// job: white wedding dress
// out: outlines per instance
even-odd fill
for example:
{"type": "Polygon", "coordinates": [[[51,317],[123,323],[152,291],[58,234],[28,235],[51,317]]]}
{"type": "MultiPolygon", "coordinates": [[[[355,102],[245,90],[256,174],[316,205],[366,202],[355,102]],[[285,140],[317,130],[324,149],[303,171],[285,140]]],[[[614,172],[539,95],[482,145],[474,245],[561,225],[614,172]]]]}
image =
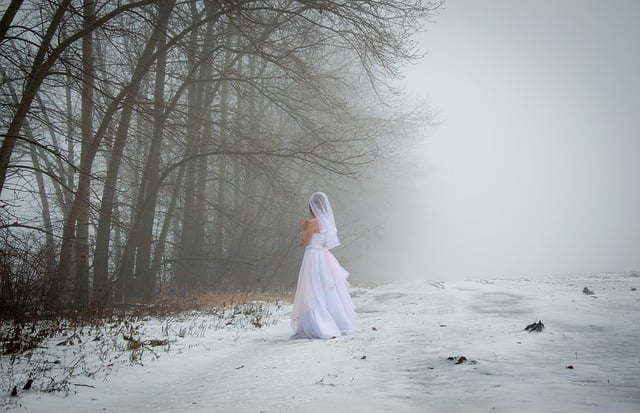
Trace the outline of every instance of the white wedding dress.
{"type": "Polygon", "coordinates": [[[297,288],[293,308],[293,318],[292,322],[295,332],[292,338],[332,338],[351,333],[356,316],[354,306],[348,291],[349,285],[347,281],[348,273],[339,263],[327,246],[326,233],[314,233],[310,242],[305,249],[299,274],[297,288]]]}

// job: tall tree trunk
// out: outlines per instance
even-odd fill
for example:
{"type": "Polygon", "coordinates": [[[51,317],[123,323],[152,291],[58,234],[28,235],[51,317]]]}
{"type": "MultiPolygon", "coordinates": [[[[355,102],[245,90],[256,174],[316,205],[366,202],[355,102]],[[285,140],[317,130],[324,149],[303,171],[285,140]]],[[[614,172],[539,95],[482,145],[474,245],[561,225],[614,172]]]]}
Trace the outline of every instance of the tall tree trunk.
{"type": "MultiPolygon", "coordinates": [[[[226,204],[225,199],[227,190],[226,185],[228,177],[228,167],[229,161],[227,156],[220,156],[216,161],[217,178],[215,188],[213,191],[215,195],[214,208],[212,238],[213,249],[212,254],[214,261],[213,269],[209,275],[209,283],[212,287],[215,281],[223,271],[222,267],[224,251],[224,235],[225,221],[227,218],[226,204]]],[[[225,146],[230,144],[229,132],[231,128],[230,113],[232,112],[230,102],[230,81],[223,78],[220,82],[220,101],[218,133],[219,145],[224,148],[225,146]]],[[[223,76],[231,72],[233,67],[240,64],[242,59],[241,54],[237,54],[232,57],[231,51],[234,46],[234,38],[238,36],[234,30],[228,30],[225,35],[225,49],[223,65],[224,69],[223,76]]]]}
{"type": "MultiPolygon", "coordinates": [[[[200,247],[197,242],[196,234],[198,202],[196,195],[197,177],[197,161],[191,161],[187,163],[184,187],[184,206],[181,235],[178,246],[178,260],[176,266],[176,284],[179,293],[184,295],[187,291],[187,286],[193,286],[194,272],[194,259],[199,255],[197,251],[200,247]]],[[[185,152],[185,157],[189,158],[198,154],[201,149],[202,142],[203,108],[204,94],[199,82],[195,82],[188,87],[187,134],[194,144],[187,146],[193,150],[185,152]]],[[[206,62],[195,60],[198,54],[196,38],[193,36],[193,47],[190,51],[191,63],[199,66],[198,80],[202,81],[210,78],[211,68],[206,62]]],[[[213,29],[214,27],[213,20],[209,20],[203,42],[203,55],[207,56],[209,50],[214,47],[213,29]]],[[[190,6],[195,17],[197,11],[196,2],[191,1],[190,6]]],[[[207,6],[207,19],[214,13],[214,7],[207,6]]]]}
{"type": "MultiPolygon", "coordinates": [[[[157,202],[158,192],[156,188],[159,183],[162,142],[166,118],[164,112],[165,108],[164,99],[166,76],[166,51],[158,55],[154,85],[154,107],[152,136],[148,155],[141,181],[140,191],[136,204],[136,213],[132,227],[132,231],[128,241],[127,248],[137,249],[135,256],[135,270],[140,281],[140,294],[145,301],[151,301],[155,290],[155,277],[151,270],[151,249],[153,237],[153,225],[157,202]]],[[[159,39],[158,47],[162,48],[165,42],[165,35],[159,39]]],[[[166,7],[167,0],[161,3],[161,7],[166,7]]],[[[123,267],[128,264],[123,263],[123,267]]]]}
{"type": "MultiPolygon", "coordinates": [[[[34,145],[30,145],[30,154],[36,173],[36,177],[42,210],[42,214],[43,226],[46,233],[45,255],[46,257],[47,277],[55,268],[55,244],[49,203],[49,199],[46,192],[46,188],[39,160],[38,154],[34,145]]],[[[31,140],[33,135],[29,127],[25,128],[31,140]]]]}
{"type": "MultiPolygon", "coordinates": [[[[77,212],[79,205],[83,201],[79,194],[89,192],[90,176],[86,174],[81,176],[75,196],[73,196],[72,190],[75,184],[73,163],[75,150],[73,137],[75,132],[73,114],[73,101],[71,88],[67,87],[65,92],[66,102],[66,109],[69,114],[67,118],[67,149],[70,163],[66,170],[66,184],[69,190],[64,192],[64,222],[58,267],[48,288],[46,302],[49,307],[55,307],[67,302],[68,297],[63,292],[70,274],[74,266],[72,260],[75,241],[75,228],[77,212]]],[[[81,157],[80,170],[86,170],[88,166],[87,159],[81,157]]],[[[66,74],[70,85],[73,83],[74,76],[69,69],[66,74]]]]}
{"type": "MultiPolygon", "coordinates": [[[[196,280],[193,287],[202,288],[206,282],[206,274],[208,273],[207,256],[205,248],[206,218],[206,184],[208,172],[208,157],[202,157],[197,160],[196,182],[195,191],[195,207],[194,242],[195,252],[198,262],[193,266],[196,280]]],[[[203,128],[200,149],[200,153],[207,152],[207,139],[210,135],[211,127],[211,112],[210,108],[205,108],[206,113],[203,116],[203,128]]]]}
{"type": "MultiPolygon", "coordinates": [[[[178,260],[176,264],[176,282],[178,293],[182,295],[186,294],[188,285],[192,279],[193,273],[194,249],[196,248],[194,235],[195,229],[195,192],[196,162],[187,162],[186,169],[184,187],[184,205],[181,236],[178,242],[178,260]]],[[[197,136],[193,136],[192,139],[197,139],[197,136]]]]}
{"type": "MultiPolygon", "coordinates": [[[[76,238],[76,252],[75,279],[74,285],[75,291],[75,305],[80,308],[85,308],[88,302],[89,270],[89,246],[88,242],[89,230],[90,184],[81,189],[76,195],[82,200],[79,205],[77,217],[76,238]]],[[[93,65],[93,35],[90,31],[82,40],[82,77],[81,100],[81,159],[86,159],[89,155],[89,147],[93,134],[93,90],[95,86],[95,71],[93,65]]],[[[84,0],[83,9],[83,24],[85,29],[89,27],[95,18],[95,7],[94,0],[84,0]]],[[[88,176],[92,173],[90,169],[80,169],[79,174],[88,176]]],[[[85,161],[85,166],[89,163],[85,161]]]]}
{"type": "Polygon", "coordinates": [[[166,212],[161,231],[158,237],[157,243],[154,254],[150,275],[157,279],[158,277],[160,268],[165,251],[166,242],[172,222],[175,218],[175,212],[179,196],[181,192],[181,186],[186,170],[186,168],[183,164],[179,169],[177,176],[174,183],[174,188],[169,205],[166,212]]]}
{"type": "MultiPolygon", "coordinates": [[[[104,284],[108,278],[108,262],[113,206],[118,175],[126,142],[134,104],[139,88],[137,87],[130,91],[124,101],[120,121],[116,135],[110,161],[107,170],[100,209],[98,226],[96,238],[95,279],[104,284]]],[[[154,59],[154,53],[160,40],[163,39],[175,1],[170,1],[168,7],[159,7],[155,26],[149,39],[141,55],[133,77],[138,77],[137,71],[148,64],[150,59],[154,59]]],[[[127,297],[126,289],[129,283],[124,274],[119,274],[117,286],[118,290],[117,297],[127,297]]],[[[123,260],[130,260],[134,257],[123,257],[123,260]]]]}
{"type": "MultiPolygon", "coordinates": [[[[75,182],[75,172],[73,166],[75,163],[75,148],[73,136],[75,136],[75,130],[73,118],[71,115],[73,112],[73,104],[72,91],[70,87],[67,87],[65,91],[65,96],[66,110],[69,115],[67,118],[67,131],[66,129],[67,151],[69,163],[66,169],[66,174],[61,175],[66,178],[66,184],[68,188],[74,188],[75,182]]],[[[67,206],[66,213],[70,210],[73,199],[73,194],[69,191],[65,191],[65,205],[67,206]]],[[[67,78],[71,81],[73,76],[69,70],[67,73],[67,78]]]]}
{"type": "MultiPolygon", "coordinates": [[[[197,159],[196,174],[196,181],[194,199],[194,231],[193,240],[194,252],[198,261],[193,267],[195,271],[194,277],[198,280],[194,283],[194,287],[202,287],[207,281],[207,275],[210,271],[206,259],[208,255],[205,249],[206,243],[205,239],[206,229],[206,214],[207,210],[206,203],[206,186],[208,171],[209,158],[204,156],[197,159]]],[[[210,151],[211,147],[212,115],[211,105],[218,88],[208,86],[201,98],[202,102],[199,117],[201,120],[202,130],[197,153],[205,153],[210,151]]],[[[211,54],[213,39],[213,24],[211,24],[204,42],[205,46],[204,49],[205,55],[211,54]]],[[[201,77],[203,81],[211,77],[211,66],[207,64],[203,66],[201,77]]]]}

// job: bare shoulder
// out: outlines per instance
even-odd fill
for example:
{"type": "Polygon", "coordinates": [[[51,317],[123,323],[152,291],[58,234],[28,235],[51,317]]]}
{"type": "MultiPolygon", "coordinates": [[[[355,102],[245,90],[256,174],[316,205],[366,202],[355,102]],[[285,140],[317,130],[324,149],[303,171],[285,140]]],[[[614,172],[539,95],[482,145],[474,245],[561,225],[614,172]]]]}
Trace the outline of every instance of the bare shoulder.
{"type": "Polygon", "coordinates": [[[308,220],[309,229],[313,232],[319,232],[319,224],[317,218],[312,218],[308,220]]]}

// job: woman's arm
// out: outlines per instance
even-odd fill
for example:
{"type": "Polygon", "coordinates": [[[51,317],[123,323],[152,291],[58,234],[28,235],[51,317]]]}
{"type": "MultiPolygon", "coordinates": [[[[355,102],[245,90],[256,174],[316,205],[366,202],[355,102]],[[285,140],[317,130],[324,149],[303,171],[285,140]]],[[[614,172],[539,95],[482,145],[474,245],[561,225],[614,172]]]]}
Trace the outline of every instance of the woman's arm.
{"type": "Polygon", "coordinates": [[[319,227],[317,219],[313,218],[307,221],[306,220],[306,225],[303,225],[303,229],[302,242],[304,246],[308,245],[314,233],[319,233],[319,227]]]}

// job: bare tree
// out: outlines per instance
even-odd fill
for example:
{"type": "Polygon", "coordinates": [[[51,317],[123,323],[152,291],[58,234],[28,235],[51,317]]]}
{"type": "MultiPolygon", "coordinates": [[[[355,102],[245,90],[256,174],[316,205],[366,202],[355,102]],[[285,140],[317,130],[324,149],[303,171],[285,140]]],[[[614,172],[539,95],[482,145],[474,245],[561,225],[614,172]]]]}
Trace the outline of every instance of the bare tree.
{"type": "Polygon", "coordinates": [[[0,61],[2,65],[0,123],[4,137],[0,151],[0,195],[8,201],[0,209],[5,232],[35,228],[45,245],[56,247],[58,269],[43,282],[49,305],[105,306],[113,301],[152,300],[161,288],[184,294],[198,288],[265,288],[270,283],[285,282],[291,278],[292,250],[297,241],[291,216],[298,208],[299,195],[319,176],[352,175],[371,162],[410,122],[410,114],[393,106],[394,92],[385,81],[398,75],[400,64],[418,57],[409,38],[438,8],[441,2],[413,1],[245,0],[203,1],[147,0],[112,2],[106,0],[10,1],[0,21],[0,61]],[[30,222],[19,207],[32,200],[39,205],[39,216],[30,222]],[[29,13],[36,6],[42,14],[29,13]]]}
{"type": "MultiPolygon", "coordinates": [[[[80,29],[66,38],[56,45],[52,44],[53,39],[63,23],[65,16],[69,11],[71,0],[63,0],[57,4],[55,11],[51,17],[46,31],[42,37],[35,56],[30,66],[30,72],[25,83],[20,101],[4,136],[4,140],[0,148],[0,195],[3,190],[12,153],[34,99],[44,81],[50,74],[51,69],[59,60],[62,53],[75,42],[121,14],[146,4],[152,3],[154,0],[144,0],[133,2],[117,7],[99,18],[97,18],[89,25],[80,29]]],[[[3,16],[3,24],[6,16],[8,25],[18,11],[14,9],[20,6],[19,2],[13,2],[3,16]]],[[[4,36],[11,27],[3,28],[4,36]]]]}

